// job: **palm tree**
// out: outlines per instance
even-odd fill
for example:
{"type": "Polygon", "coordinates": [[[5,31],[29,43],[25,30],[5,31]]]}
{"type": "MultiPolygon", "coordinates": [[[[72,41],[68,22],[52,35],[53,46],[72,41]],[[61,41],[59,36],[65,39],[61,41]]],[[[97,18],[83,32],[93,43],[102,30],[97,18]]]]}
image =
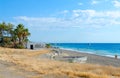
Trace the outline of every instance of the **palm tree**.
{"type": "Polygon", "coordinates": [[[28,30],[29,29],[25,29],[23,24],[19,24],[15,30],[15,33],[13,33],[17,36],[19,43],[19,45],[24,45],[24,42],[25,44],[28,40],[28,37],[30,34],[28,30]]]}
{"type": "Polygon", "coordinates": [[[4,40],[5,30],[7,26],[5,22],[2,22],[0,25],[0,42],[2,46],[4,44],[4,40]]]}
{"type": "Polygon", "coordinates": [[[13,44],[14,49],[17,45],[17,38],[18,40],[17,36],[16,31],[17,33],[16,29],[15,29],[11,31],[11,36],[12,40],[10,40],[14,43],[13,44]]]}
{"type": "Polygon", "coordinates": [[[6,29],[7,33],[6,31],[7,35],[7,36],[11,36],[12,35],[13,27],[14,25],[10,23],[8,23],[6,29]]]}
{"type": "Polygon", "coordinates": [[[19,44],[22,44],[22,34],[23,36],[24,25],[23,24],[19,24],[15,30],[17,32],[15,34],[17,35],[19,42],[19,44]]]}
{"type": "Polygon", "coordinates": [[[29,30],[28,29],[24,29],[23,32],[22,36],[23,38],[23,42],[24,44],[28,42],[28,38],[26,37],[30,36],[29,30]]]}
{"type": "Polygon", "coordinates": [[[9,46],[13,45],[13,47],[18,47],[16,46],[20,47],[24,47],[25,43],[29,42],[28,41],[28,36],[30,36],[30,33],[28,29],[26,27],[25,29],[23,24],[18,24],[16,28],[14,30],[13,27],[14,25],[10,23],[5,24],[7,23],[3,22],[1,22],[3,23],[0,23],[0,46],[7,46],[11,45],[9,46]]]}
{"type": "Polygon", "coordinates": [[[6,23],[4,22],[0,24],[0,36],[2,37],[4,34],[5,28],[6,30],[6,23]]]}

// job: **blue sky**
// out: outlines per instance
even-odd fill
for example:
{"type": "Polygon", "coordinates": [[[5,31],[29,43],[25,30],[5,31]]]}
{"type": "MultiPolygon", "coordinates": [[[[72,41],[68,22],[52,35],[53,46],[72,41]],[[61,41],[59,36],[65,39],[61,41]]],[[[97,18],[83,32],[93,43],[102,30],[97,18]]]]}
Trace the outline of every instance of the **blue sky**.
{"type": "Polygon", "coordinates": [[[4,22],[10,22],[16,25],[20,23],[22,23],[30,30],[31,34],[32,35],[28,38],[32,41],[37,42],[60,42],[87,43],[95,42],[98,43],[120,43],[120,0],[0,0],[0,22],[6,21],[4,22]]]}

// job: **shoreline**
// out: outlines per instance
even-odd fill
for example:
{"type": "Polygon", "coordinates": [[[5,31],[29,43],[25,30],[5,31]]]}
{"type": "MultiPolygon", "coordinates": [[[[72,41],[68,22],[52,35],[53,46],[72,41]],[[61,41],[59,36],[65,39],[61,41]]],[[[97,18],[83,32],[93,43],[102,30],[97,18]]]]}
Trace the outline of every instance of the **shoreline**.
{"type": "MultiPolygon", "coordinates": [[[[82,53],[93,54],[94,55],[107,57],[111,58],[115,58],[115,55],[109,55],[111,54],[105,55],[103,55],[97,54],[91,51],[83,51],[72,49],[66,48],[62,48],[58,47],[62,50],[66,50],[75,52],[82,53]]],[[[120,59],[120,55],[116,55],[118,56],[118,59],[120,59]]]]}
{"type": "Polygon", "coordinates": [[[112,57],[102,56],[90,53],[85,53],[71,50],[61,49],[59,49],[63,52],[61,53],[65,53],[71,56],[87,56],[88,59],[87,59],[86,63],[92,64],[96,64],[105,66],[109,66],[120,67],[120,59],[116,59],[112,57]]]}

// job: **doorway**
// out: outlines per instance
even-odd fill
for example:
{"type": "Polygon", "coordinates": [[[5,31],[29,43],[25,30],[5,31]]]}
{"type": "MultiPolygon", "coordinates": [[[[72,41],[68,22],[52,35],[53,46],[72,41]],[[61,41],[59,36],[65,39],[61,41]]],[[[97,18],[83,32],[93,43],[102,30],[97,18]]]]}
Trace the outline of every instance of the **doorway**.
{"type": "Polygon", "coordinates": [[[33,45],[30,45],[30,49],[33,49],[33,45]]]}

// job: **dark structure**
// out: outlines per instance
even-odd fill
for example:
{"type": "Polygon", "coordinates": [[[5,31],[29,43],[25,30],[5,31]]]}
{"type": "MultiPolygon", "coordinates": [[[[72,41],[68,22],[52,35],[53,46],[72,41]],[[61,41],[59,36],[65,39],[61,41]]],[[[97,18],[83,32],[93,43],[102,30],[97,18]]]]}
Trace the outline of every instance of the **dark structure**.
{"type": "Polygon", "coordinates": [[[32,44],[31,46],[30,44],[30,49],[34,49],[32,44]]]}

